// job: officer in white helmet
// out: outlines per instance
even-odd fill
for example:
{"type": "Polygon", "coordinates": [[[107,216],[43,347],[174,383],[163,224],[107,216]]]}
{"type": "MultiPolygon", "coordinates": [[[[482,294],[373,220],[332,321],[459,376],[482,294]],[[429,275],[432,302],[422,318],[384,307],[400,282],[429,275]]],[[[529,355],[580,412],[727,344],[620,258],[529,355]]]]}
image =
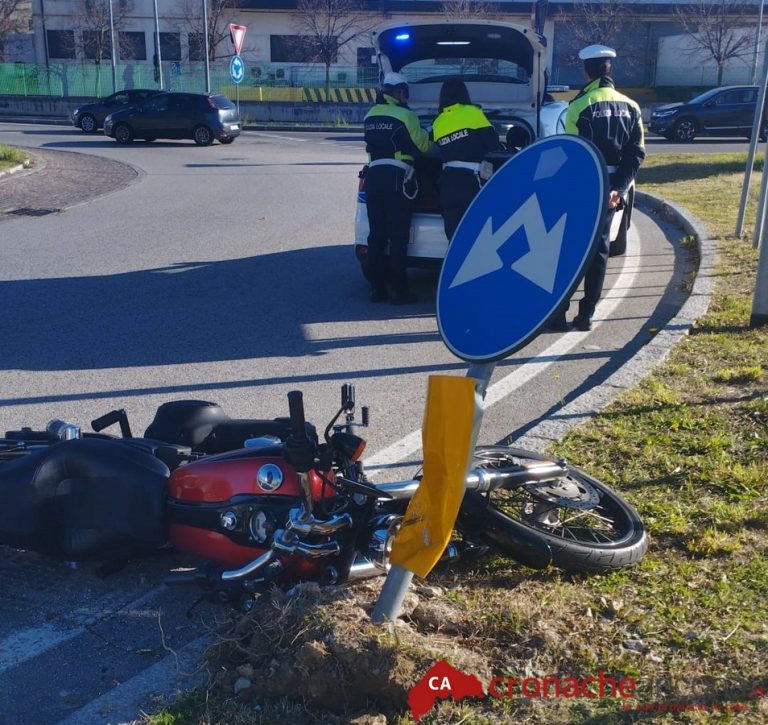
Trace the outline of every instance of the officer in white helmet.
{"type": "MultiPolygon", "coordinates": [[[[602,153],[609,171],[609,188],[608,213],[598,250],[584,278],[584,296],[579,302],[579,309],[573,323],[576,328],[583,331],[591,329],[594,311],[602,293],[609,250],[611,222],[616,211],[623,204],[632,181],[645,157],[644,136],[640,109],[637,103],[616,90],[612,76],[612,61],[617,56],[615,49],[597,44],[585,47],[579,53],[587,83],[570,103],[566,114],[565,125],[566,133],[576,134],[592,141],[602,153]]],[[[551,329],[565,332],[568,328],[565,316],[567,306],[558,312],[550,324],[551,329]]]]}
{"type": "Polygon", "coordinates": [[[393,304],[408,304],[418,301],[409,288],[406,275],[406,260],[413,206],[418,187],[415,182],[413,165],[416,155],[429,151],[433,145],[426,130],[421,128],[418,117],[407,105],[409,93],[407,79],[400,73],[386,72],[375,104],[365,116],[364,127],[366,147],[369,157],[365,178],[366,203],[369,223],[368,254],[362,268],[371,286],[370,298],[374,302],[380,302],[390,298],[393,304]],[[389,247],[388,262],[385,254],[389,247]]]}

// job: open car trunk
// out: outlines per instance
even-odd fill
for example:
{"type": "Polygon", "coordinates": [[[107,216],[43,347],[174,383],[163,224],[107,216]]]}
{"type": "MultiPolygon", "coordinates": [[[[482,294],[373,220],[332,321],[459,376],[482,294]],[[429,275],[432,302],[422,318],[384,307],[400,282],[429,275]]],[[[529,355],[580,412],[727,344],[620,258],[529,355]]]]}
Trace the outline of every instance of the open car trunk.
{"type": "Polygon", "coordinates": [[[409,80],[409,105],[424,120],[431,120],[437,113],[441,85],[449,78],[460,77],[466,84],[473,102],[481,106],[490,120],[495,123],[511,118],[525,118],[535,135],[539,135],[538,113],[546,85],[546,40],[527,27],[493,21],[450,20],[426,24],[403,23],[386,26],[372,34],[381,72],[393,71],[403,73],[409,80]]]}

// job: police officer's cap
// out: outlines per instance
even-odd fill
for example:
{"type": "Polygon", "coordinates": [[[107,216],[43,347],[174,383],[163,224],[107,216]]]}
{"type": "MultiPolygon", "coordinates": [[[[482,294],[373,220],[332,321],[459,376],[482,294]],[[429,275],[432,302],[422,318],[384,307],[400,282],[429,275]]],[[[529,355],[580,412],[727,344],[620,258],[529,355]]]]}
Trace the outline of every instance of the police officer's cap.
{"type": "Polygon", "coordinates": [[[616,52],[614,49],[604,45],[595,44],[586,47],[579,51],[578,55],[581,60],[600,59],[611,59],[616,57],[616,52]]]}
{"type": "Polygon", "coordinates": [[[402,85],[408,86],[408,82],[407,78],[402,74],[390,71],[390,72],[385,73],[382,85],[394,87],[402,85]]]}

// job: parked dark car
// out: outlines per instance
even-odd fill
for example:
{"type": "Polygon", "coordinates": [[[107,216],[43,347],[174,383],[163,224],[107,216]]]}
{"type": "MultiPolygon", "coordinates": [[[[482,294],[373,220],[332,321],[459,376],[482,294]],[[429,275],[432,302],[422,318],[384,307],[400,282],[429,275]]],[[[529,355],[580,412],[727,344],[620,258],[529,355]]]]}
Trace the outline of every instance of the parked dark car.
{"type": "Polygon", "coordinates": [[[122,144],[130,143],[136,138],[151,142],[158,138],[173,139],[193,139],[198,146],[210,145],[216,139],[225,144],[231,143],[240,134],[241,126],[237,108],[231,100],[222,95],[215,95],[169,92],[154,96],[142,104],[121,110],[107,116],[104,123],[104,132],[122,144]]]}
{"type": "MultiPolygon", "coordinates": [[[[743,136],[750,137],[752,129],[758,94],[758,86],[722,86],[705,92],[685,103],[668,104],[657,108],[653,111],[649,125],[650,130],[672,141],[689,142],[699,135],[716,136],[743,136]]],[[[766,140],[766,120],[764,115],[760,130],[760,140],[766,140]]]]}
{"type": "Polygon", "coordinates": [[[72,113],[72,124],[86,133],[94,133],[103,126],[105,117],[113,112],[144,101],[150,97],[160,93],[160,91],[151,89],[126,89],[113,94],[96,102],[77,106],[72,113]]]}

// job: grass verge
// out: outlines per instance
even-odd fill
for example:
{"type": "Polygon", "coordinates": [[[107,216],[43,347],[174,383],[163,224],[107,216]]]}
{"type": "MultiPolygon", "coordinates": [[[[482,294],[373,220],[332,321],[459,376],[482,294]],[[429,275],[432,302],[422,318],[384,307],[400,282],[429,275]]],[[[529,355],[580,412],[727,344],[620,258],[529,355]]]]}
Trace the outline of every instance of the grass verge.
{"type": "Polygon", "coordinates": [[[22,164],[28,161],[28,157],[25,153],[18,149],[4,144],[0,144],[0,171],[22,164]]]}
{"type": "MultiPolygon", "coordinates": [[[[421,723],[617,723],[652,717],[658,722],[768,722],[768,493],[768,328],[749,329],[757,256],[748,239],[733,238],[745,160],[744,153],[712,156],[664,155],[649,157],[637,180],[641,189],[682,205],[705,222],[721,253],[716,289],[709,313],[649,378],[556,446],[556,452],[622,492],[637,507],[653,538],[649,552],[637,567],[604,576],[571,576],[555,570],[532,572],[499,558],[435,573],[429,579],[439,587],[437,598],[419,600],[391,642],[359,620],[345,630],[334,630],[333,616],[342,606],[316,602],[327,618],[318,626],[316,609],[295,615],[296,642],[309,659],[293,659],[292,664],[312,676],[311,659],[327,657],[338,635],[379,648],[382,679],[391,685],[401,672],[424,672],[424,662],[443,657],[456,664],[471,662],[467,671],[507,677],[606,676],[632,678],[636,686],[632,700],[525,697],[440,702],[421,723]]],[[[364,715],[350,707],[332,710],[312,699],[310,687],[302,699],[284,695],[267,697],[250,687],[233,696],[233,682],[245,672],[255,683],[263,670],[288,679],[276,663],[288,650],[254,651],[255,626],[235,617],[226,629],[229,648],[218,646],[211,656],[219,674],[208,692],[198,691],[151,719],[153,725],[177,723],[315,722],[410,723],[406,705],[383,686],[381,698],[371,697],[364,715]]],[[[345,689],[344,670],[337,670],[338,690],[345,689]]],[[[354,588],[358,608],[366,594],[354,588]]]]}

